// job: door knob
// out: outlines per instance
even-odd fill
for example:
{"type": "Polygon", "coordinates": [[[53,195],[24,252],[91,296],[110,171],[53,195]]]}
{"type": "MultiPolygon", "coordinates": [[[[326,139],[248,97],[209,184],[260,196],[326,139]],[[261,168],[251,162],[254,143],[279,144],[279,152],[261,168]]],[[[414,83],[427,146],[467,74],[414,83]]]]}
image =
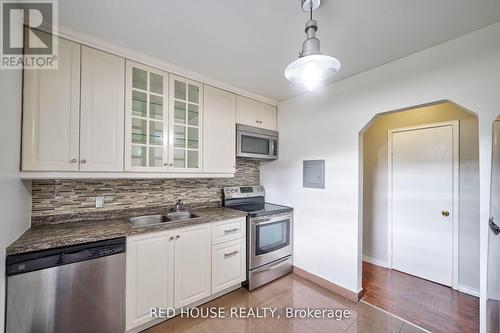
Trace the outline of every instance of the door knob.
{"type": "Polygon", "coordinates": [[[489,227],[491,231],[492,231],[494,235],[499,235],[500,233],[500,227],[494,222],[494,218],[492,217],[490,217],[489,222],[489,227]]]}
{"type": "Polygon", "coordinates": [[[443,211],[441,212],[442,216],[447,217],[451,214],[447,211],[443,211]]]}

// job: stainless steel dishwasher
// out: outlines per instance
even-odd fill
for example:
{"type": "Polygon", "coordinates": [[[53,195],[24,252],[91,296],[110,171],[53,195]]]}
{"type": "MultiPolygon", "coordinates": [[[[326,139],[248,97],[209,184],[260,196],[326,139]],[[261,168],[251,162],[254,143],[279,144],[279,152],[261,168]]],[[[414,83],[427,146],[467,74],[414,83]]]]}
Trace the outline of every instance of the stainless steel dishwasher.
{"type": "Polygon", "coordinates": [[[6,258],[7,288],[6,333],[41,332],[101,332],[112,333],[125,331],[125,237],[110,240],[10,256],[6,258]]]}

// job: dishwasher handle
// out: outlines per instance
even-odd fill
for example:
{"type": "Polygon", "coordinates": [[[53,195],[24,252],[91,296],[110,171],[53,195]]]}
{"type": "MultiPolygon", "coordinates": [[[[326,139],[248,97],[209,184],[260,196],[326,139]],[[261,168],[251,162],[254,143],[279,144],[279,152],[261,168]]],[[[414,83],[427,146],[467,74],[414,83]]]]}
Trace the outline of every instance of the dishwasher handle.
{"type": "Polygon", "coordinates": [[[53,255],[24,261],[7,265],[6,268],[6,275],[8,276],[20,274],[38,270],[50,267],[58,266],[61,261],[61,255],[53,255]]]}
{"type": "Polygon", "coordinates": [[[116,245],[107,245],[98,247],[94,247],[73,252],[65,253],[62,254],[60,263],[61,265],[77,262],[103,257],[124,252],[125,250],[125,244],[120,244],[116,245]]]}
{"type": "Polygon", "coordinates": [[[126,242],[125,237],[119,238],[58,248],[7,256],[6,261],[6,272],[7,276],[15,275],[77,262],[89,260],[125,252],[126,248],[126,242]]]}

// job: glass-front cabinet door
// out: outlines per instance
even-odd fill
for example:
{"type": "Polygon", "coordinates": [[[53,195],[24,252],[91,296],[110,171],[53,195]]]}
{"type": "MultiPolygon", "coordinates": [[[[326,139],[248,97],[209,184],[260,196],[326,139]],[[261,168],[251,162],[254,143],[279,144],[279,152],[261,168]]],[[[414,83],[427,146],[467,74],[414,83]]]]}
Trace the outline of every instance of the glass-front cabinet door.
{"type": "Polygon", "coordinates": [[[170,131],[169,170],[175,172],[197,172],[201,171],[202,127],[202,113],[203,87],[201,83],[176,76],[170,74],[170,131]]]}
{"type": "Polygon", "coordinates": [[[168,73],[129,61],[127,61],[126,83],[126,120],[125,127],[126,147],[125,151],[126,171],[149,172],[163,172],[168,171],[168,101],[168,73]]]}

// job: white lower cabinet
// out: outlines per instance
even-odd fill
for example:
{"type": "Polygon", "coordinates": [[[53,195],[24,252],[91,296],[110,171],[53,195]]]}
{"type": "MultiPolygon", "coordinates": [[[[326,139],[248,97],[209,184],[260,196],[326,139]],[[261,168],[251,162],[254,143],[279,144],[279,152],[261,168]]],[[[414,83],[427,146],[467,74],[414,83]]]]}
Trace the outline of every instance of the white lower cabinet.
{"type": "Polygon", "coordinates": [[[211,224],[207,223],[177,230],[175,234],[174,287],[174,304],[175,308],[180,308],[207,297],[211,295],[211,224]]]}
{"type": "Polygon", "coordinates": [[[244,281],[246,276],[246,257],[245,250],[246,244],[245,239],[237,239],[239,240],[229,241],[213,246],[212,251],[212,293],[217,293],[221,291],[244,281]]]}
{"type": "Polygon", "coordinates": [[[244,227],[245,218],[241,218],[211,223],[206,223],[178,229],[134,235],[127,238],[126,283],[126,329],[131,330],[154,320],[150,315],[150,309],[156,307],[179,308],[189,306],[214,294],[235,286],[244,281],[246,277],[246,241],[244,227]],[[212,237],[213,230],[217,230],[216,237],[212,237]],[[222,238],[223,233],[230,234],[222,238]]]}
{"type": "Polygon", "coordinates": [[[150,315],[150,308],[155,307],[173,307],[173,273],[174,251],[173,231],[151,233],[132,236],[127,238],[126,273],[126,329],[129,330],[146,323],[152,319],[150,315]]]}

